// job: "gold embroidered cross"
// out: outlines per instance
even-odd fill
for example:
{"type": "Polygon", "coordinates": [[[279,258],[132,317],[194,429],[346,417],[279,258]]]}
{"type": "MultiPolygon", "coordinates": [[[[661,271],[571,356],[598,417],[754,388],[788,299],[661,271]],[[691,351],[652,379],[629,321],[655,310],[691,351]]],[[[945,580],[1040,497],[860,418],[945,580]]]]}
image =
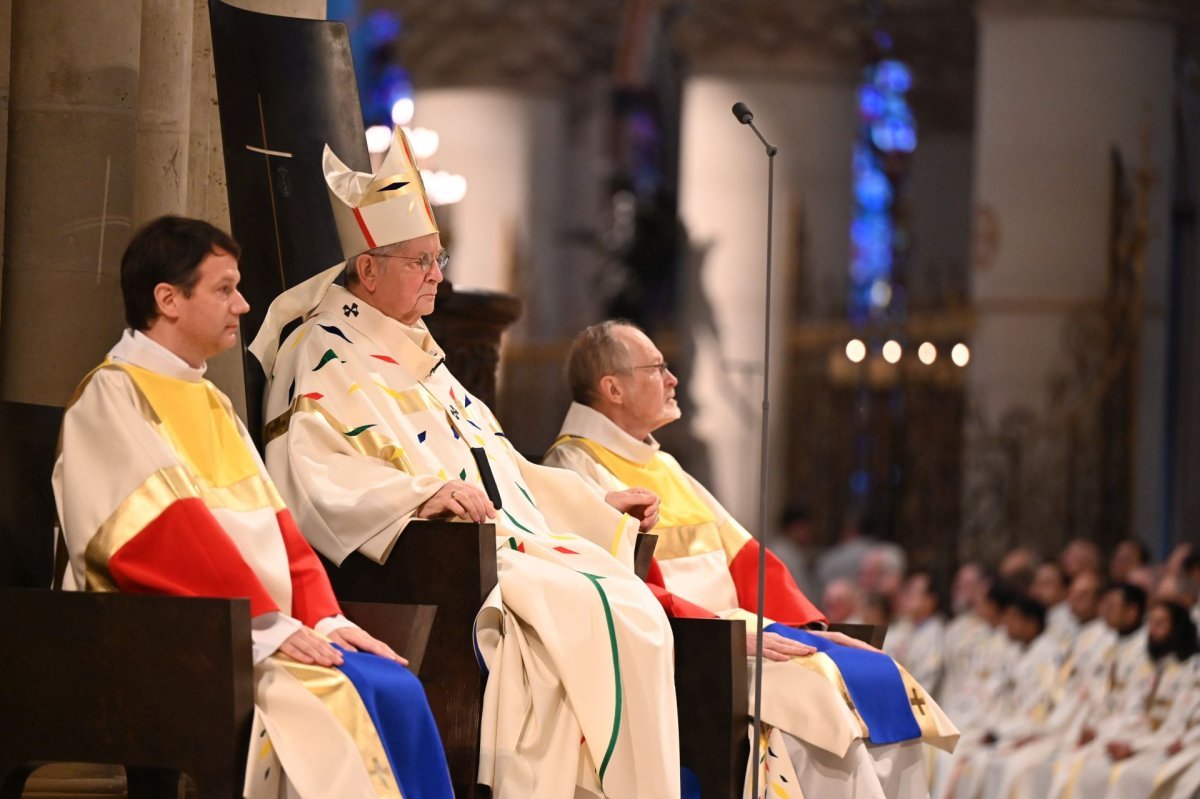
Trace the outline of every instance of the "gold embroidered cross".
{"type": "Polygon", "coordinates": [[[912,694],[910,698],[910,704],[914,707],[918,709],[922,716],[925,716],[924,706],[927,704],[923,698],[919,695],[915,685],[911,690],[912,694]]]}

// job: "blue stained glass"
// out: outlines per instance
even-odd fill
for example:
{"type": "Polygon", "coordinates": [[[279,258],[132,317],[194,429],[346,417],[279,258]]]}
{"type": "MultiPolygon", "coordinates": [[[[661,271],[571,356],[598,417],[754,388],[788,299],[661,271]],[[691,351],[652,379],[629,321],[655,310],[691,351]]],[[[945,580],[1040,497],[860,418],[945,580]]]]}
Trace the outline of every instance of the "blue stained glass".
{"type": "MultiPolygon", "coordinates": [[[[895,163],[888,154],[913,152],[918,140],[915,119],[904,95],[912,88],[913,74],[906,64],[892,57],[865,66],[858,90],[859,134],[853,153],[853,186],[855,209],[851,229],[851,253],[849,271],[848,311],[851,319],[862,320],[881,313],[903,313],[903,292],[894,290],[893,271],[897,248],[905,246],[907,238],[896,227],[893,217],[896,202],[895,163]],[[888,169],[884,168],[884,158],[889,158],[888,169]]],[[[876,44],[886,51],[892,42],[884,31],[875,31],[876,44]]]]}
{"type": "Polygon", "coordinates": [[[901,62],[893,59],[886,59],[876,65],[874,78],[875,84],[884,92],[894,94],[902,94],[908,91],[912,85],[912,79],[911,72],[907,66],[901,62]]]}
{"type": "Polygon", "coordinates": [[[383,9],[379,9],[369,14],[366,21],[366,28],[372,44],[386,43],[397,38],[400,34],[402,28],[400,18],[393,12],[383,9]]]}
{"type": "Polygon", "coordinates": [[[875,171],[860,174],[856,179],[855,194],[859,204],[867,211],[879,211],[890,207],[892,200],[892,188],[886,177],[882,173],[875,171]]]}
{"type": "Polygon", "coordinates": [[[880,118],[886,110],[886,104],[883,96],[873,85],[867,84],[861,87],[859,93],[859,114],[868,121],[873,121],[880,118]]]}

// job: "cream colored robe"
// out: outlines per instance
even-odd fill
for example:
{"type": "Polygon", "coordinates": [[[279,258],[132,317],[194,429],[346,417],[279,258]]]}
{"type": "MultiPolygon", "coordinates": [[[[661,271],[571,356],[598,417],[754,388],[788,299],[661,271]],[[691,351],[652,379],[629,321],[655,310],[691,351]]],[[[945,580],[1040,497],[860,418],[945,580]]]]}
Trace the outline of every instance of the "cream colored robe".
{"type": "Polygon", "coordinates": [[[420,505],[451,478],[483,485],[469,447],[483,448],[504,500],[495,520],[499,586],[477,620],[477,644],[490,673],[485,694],[480,777],[498,799],[583,796],[671,798],[679,795],[678,737],[669,623],[657,601],[631,570],[636,521],[617,512],[575,475],[531,464],[516,451],[485,404],[470,395],[446,368],[441,351],[423,326],[409,327],[380,313],[339,286],[331,286],[321,302],[282,343],[268,379],[265,438],[267,465],[313,546],[337,563],[356,550],[382,563],[420,505]]]}
{"type": "Polygon", "coordinates": [[[324,572],[297,533],[250,440],[227,399],[195,369],[145,335],[127,330],[104,365],[86,378],[66,411],[53,485],[71,565],[64,585],[80,590],[239,597],[251,597],[255,700],[254,731],[246,771],[245,793],[247,797],[300,796],[306,799],[400,797],[386,756],[367,711],[350,681],[340,670],[300,664],[275,651],[304,622],[324,633],[353,624],[341,617],[324,572]]]}
{"type": "MultiPolygon", "coordinates": [[[[865,746],[862,720],[849,708],[837,686],[802,659],[783,662],[763,662],[763,722],[781,731],[795,773],[804,792],[817,797],[862,796],[877,790],[894,797],[917,797],[929,794],[921,741],[909,741],[881,747],[865,746]]],[[[748,618],[745,611],[740,610],[722,551],[711,555],[682,557],[660,564],[668,589],[720,616],[748,618]]],[[[638,442],[596,410],[573,402],[558,435],[588,439],[635,463],[645,463],[659,451],[657,441],[638,442]]],[[[597,461],[583,444],[561,438],[543,462],[576,472],[602,492],[629,488],[597,461]]],[[[952,750],[958,737],[958,731],[930,698],[926,742],[952,750]]],[[[712,509],[717,520],[731,517],[710,492],[680,469],[698,496],[712,509]]]]}

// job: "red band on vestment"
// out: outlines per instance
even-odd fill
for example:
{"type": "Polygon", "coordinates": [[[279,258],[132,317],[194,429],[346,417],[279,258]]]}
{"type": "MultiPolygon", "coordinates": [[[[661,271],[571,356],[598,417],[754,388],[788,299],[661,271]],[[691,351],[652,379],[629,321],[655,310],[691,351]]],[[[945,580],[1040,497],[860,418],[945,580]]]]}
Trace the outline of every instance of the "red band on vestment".
{"type": "MultiPolygon", "coordinates": [[[[816,622],[826,622],[824,614],[813,605],[796,584],[786,566],[768,549],[765,554],[766,572],[766,589],[764,615],[774,621],[791,626],[801,626],[816,622]]],[[[757,588],[759,543],[750,539],[739,551],[728,567],[735,586],[740,607],[750,613],[757,613],[757,588]]]]}

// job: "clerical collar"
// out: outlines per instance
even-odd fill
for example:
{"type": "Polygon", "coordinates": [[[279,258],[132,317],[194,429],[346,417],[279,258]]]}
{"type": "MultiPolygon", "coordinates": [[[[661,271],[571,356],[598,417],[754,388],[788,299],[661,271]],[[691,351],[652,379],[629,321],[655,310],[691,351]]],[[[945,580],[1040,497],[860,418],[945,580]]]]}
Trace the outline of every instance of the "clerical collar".
{"type": "Polygon", "coordinates": [[[660,450],[660,444],[650,435],[646,441],[640,441],[628,434],[605,415],[588,406],[572,402],[559,434],[586,438],[608,449],[621,457],[639,464],[648,464],[660,450]]]}
{"type": "Polygon", "coordinates": [[[170,377],[190,382],[200,382],[203,378],[207,367],[204,363],[198,368],[193,367],[173,352],[139,331],[126,329],[119,341],[108,354],[109,359],[127,363],[170,377]]]}
{"type": "Polygon", "coordinates": [[[344,324],[362,334],[383,348],[387,354],[412,373],[420,377],[428,376],[444,358],[444,353],[421,321],[411,326],[403,324],[360,300],[342,286],[332,284],[314,314],[328,314],[337,319],[339,325],[344,324]]]}

